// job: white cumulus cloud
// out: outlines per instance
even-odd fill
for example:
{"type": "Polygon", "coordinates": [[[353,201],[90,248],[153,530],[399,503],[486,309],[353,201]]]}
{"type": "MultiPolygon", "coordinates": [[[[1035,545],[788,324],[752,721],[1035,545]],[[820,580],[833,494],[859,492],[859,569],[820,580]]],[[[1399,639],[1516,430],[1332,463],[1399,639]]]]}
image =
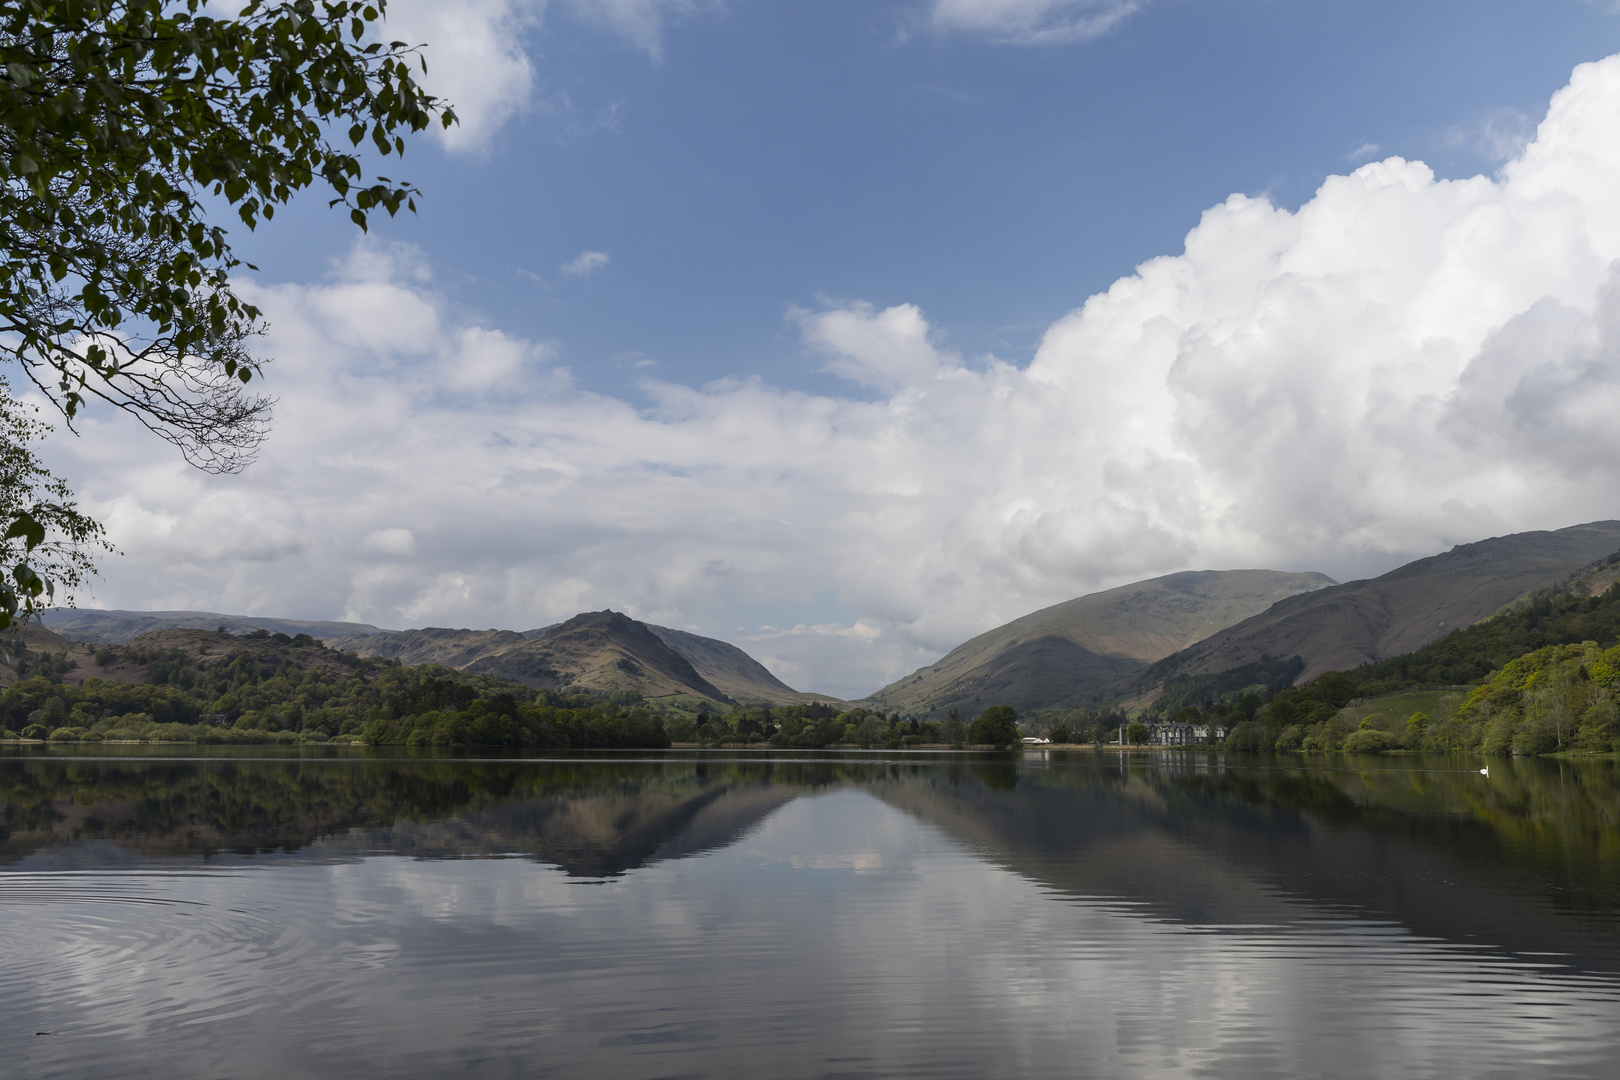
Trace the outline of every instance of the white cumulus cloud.
{"type": "Polygon", "coordinates": [[[940,351],[929,339],[929,327],[920,309],[906,303],[879,312],[871,304],[857,303],[817,312],[795,307],[788,314],[799,326],[804,340],[827,355],[826,369],[852,382],[893,392],[917,385],[961,365],[958,356],[940,351]]]}
{"type": "Polygon", "coordinates": [[[422,81],[427,90],[451,102],[460,122],[448,130],[435,128],[438,137],[453,151],[483,151],[503,124],[530,106],[537,75],[525,44],[527,32],[544,16],[545,0],[392,0],[380,36],[424,47],[428,70],[422,81]]]}
{"type": "MultiPolygon", "coordinates": [[[[435,135],[452,151],[479,152],[486,150],[504,124],[533,107],[539,84],[535,31],[545,22],[549,0],[392,0],[377,36],[421,46],[429,68],[422,80],[426,89],[452,103],[460,123],[447,130],[434,128],[435,135]]],[[[698,0],[561,0],[576,17],[604,29],[657,59],[661,58],[663,32],[667,22],[715,6],[698,0]]]]}
{"type": "Polygon", "coordinates": [[[538,626],[603,606],[739,642],[799,687],[860,695],[998,622],[1087,591],[1183,568],[1256,566],[1321,570],[1342,578],[1492,534],[1620,516],[1620,139],[1620,56],[1578,68],[1530,142],[1497,176],[1443,181],[1422,164],[1391,157],[1329,179],[1296,213],[1238,194],[1205,212],[1179,253],[1152,260],[1052,324],[1027,368],[950,352],[915,305],[828,304],[789,313],[809,355],[860,389],[812,395],[741,377],[697,387],[648,380],[643,405],[579,389],[546,347],[470,321],[439,294],[419,255],[366,241],[327,281],[250,289],[269,317],[278,428],[259,465],[240,478],[199,475],[132,426],[92,414],[85,438],[46,444],[124,551],[97,592],[101,604],[348,618],[388,625],[538,626]],[[736,611],[782,611],[750,624],[736,611]]]}

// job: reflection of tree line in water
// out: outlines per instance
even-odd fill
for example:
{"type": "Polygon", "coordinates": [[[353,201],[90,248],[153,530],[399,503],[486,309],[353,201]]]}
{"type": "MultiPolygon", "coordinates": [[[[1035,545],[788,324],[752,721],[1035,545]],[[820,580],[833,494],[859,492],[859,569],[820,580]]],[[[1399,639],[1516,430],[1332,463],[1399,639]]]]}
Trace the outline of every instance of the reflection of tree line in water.
{"type": "Polygon", "coordinates": [[[1196,758],[1172,767],[1114,762],[1115,768],[960,769],[896,778],[869,787],[880,800],[939,828],[983,857],[1063,895],[1130,904],[1134,913],[1192,925],[1307,925],[1344,911],[1390,919],[1417,933],[1528,954],[1559,953],[1572,965],[1620,972],[1620,859],[1616,859],[1616,810],[1620,797],[1615,770],[1541,761],[1516,762],[1488,779],[1448,761],[1429,770],[1317,771],[1294,768],[1218,769],[1213,758],[1196,758]],[[996,790],[1017,776],[1016,791],[996,790]]]}
{"type": "MultiPolygon", "coordinates": [[[[1148,786],[1189,813],[1202,813],[1214,806],[1269,807],[1306,815],[1323,825],[1434,838],[1447,844],[1484,842],[1493,850],[1508,851],[1578,876],[1596,870],[1620,881],[1620,767],[1609,761],[1581,762],[1523,758],[1491,761],[1488,775],[1482,775],[1470,759],[1422,758],[1414,768],[1297,767],[1289,757],[1272,758],[1263,768],[1207,769],[1208,758],[1193,757],[1180,764],[1168,761],[1150,769],[1125,767],[1126,782],[1148,786]]],[[[1051,769],[1025,775],[1042,783],[1071,784],[1076,770],[1051,769]]]]}
{"type": "MultiPolygon", "coordinates": [[[[148,856],[297,850],[326,838],[393,829],[396,835],[360,837],[354,843],[421,854],[552,853],[560,863],[627,869],[673,842],[701,814],[724,817],[711,805],[724,794],[739,830],[796,796],[838,786],[862,786],[889,800],[897,784],[925,785],[970,812],[936,823],[982,847],[1071,852],[1074,835],[1122,836],[1134,831],[1273,826],[1302,818],[1338,832],[1399,836],[1487,861],[1513,863],[1582,891],[1620,895],[1620,771],[1611,765],[1521,760],[1494,762],[1489,778],[1449,760],[1427,769],[1319,770],[1286,767],[1227,770],[1202,757],[1142,766],[1074,754],[1069,764],[1039,767],[993,758],[878,763],[817,761],[502,762],[428,758],[413,761],[53,760],[43,757],[0,760],[0,859],[7,862],[56,843],[100,838],[148,856]],[[455,818],[455,833],[423,831],[455,818]]],[[[932,820],[945,812],[903,805],[932,820]]]]}

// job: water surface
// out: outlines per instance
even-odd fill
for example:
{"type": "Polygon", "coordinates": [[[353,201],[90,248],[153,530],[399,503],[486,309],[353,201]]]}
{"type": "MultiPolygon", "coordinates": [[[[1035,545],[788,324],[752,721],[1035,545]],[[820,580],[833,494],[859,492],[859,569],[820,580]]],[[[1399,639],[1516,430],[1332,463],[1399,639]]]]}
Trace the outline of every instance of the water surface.
{"type": "Polygon", "coordinates": [[[1164,1076],[1612,1076],[1620,1066],[1620,777],[1613,763],[1495,762],[1486,778],[1469,759],[1266,759],[1204,755],[668,754],[538,760],[263,750],[184,756],[153,749],[68,753],[42,748],[0,753],[0,1069],[6,1076],[1164,1076]]]}

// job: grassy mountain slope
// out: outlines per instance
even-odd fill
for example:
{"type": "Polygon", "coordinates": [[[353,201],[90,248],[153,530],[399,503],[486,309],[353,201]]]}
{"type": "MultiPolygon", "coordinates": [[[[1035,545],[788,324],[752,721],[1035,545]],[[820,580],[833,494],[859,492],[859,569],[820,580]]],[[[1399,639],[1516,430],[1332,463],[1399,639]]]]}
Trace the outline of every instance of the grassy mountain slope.
{"type": "Polygon", "coordinates": [[[646,625],[615,611],[582,613],[533,637],[511,631],[478,631],[432,628],[332,640],[331,645],[360,655],[396,659],[406,664],[436,663],[468,672],[546,689],[572,688],[604,692],[635,691],[649,698],[688,695],[725,701],[727,696],[646,625]]]}
{"type": "Polygon", "coordinates": [[[778,679],[760,663],[743,650],[726,642],[678,630],[647,624],[648,628],[675,652],[684,658],[712,684],[739,703],[775,705],[800,703],[816,700],[832,700],[820,695],[800,693],[778,679]]]}
{"type": "Polygon", "coordinates": [[[1556,583],[1589,567],[1595,576],[1602,572],[1592,565],[1620,546],[1620,521],[1600,521],[1559,530],[1519,533],[1458,546],[1445,553],[1410,563],[1378,578],[1353,582],[1280,601],[1267,610],[1155,663],[1117,687],[1138,695],[1176,679],[1211,676],[1270,658],[1302,657],[1303,663],[1296,681],[1305,682],[1324,672],[1357,668],[1386,658],[1401,656],[1487,617],[1536,588],[1556,583]]]}
{"type": "Polygon", "coordinates": [[[399,661],[405,665],[436,664],[517,681],[536,688],[567,686],[596,690],[636,690],[650,697],[685,694],[751,704],[795,704],[831,698],[794,691],[741,649],[726,642],[633,621],[596,620],[587,627],[561,623],[526,632],[433,628],[392,632],[368,624],[255,617],[191,611],[134,611],[54,608],[43,619],[50,632],[70,641],[118,645],[157,631],[179,629],[217,632],[221,628],[240,637],[256,630],[313,636],[340,650],[399,661]],[[599,646],[613,655],[592,659],[599,646]],[[585,640],[593,634],[603,635],[595,646],[585,640]],[[632,674],[620,661],[634,666],[639,674],[632,674]]]}
{"type": "Polygon", "coordinates": [[[1262,570],[1182,572],[1084,596],[1027,615],[961,644],[941,660],[883,688],[870,698],[886,707],[920,715],[941,713],[954,706],[971,713],[993,703],[1009,703],[1021,711],[1076,702],[1149,663],[1263,610],[1283,598],[1333,585],[1332,579],[1316,573],[1290,573],[1262,570]]]}
{"type": "Polygon", "coordinates": [[[367,635],[386,632],[374,626],[358,623],[237,616],[210,612],[186,611],[137,611],[60,608],[51,608],[42,614],[42,623],[66,639],[111,644],[121,644],[144,634],[167,629],[188,629],[216,631],[223,626],[231,634],[244,635],[258,629],[295,636],[302,633],[318,638],[367,635]]]}
{"type": "Polygon", "coordinates": [[[525,632],[434,628],[330,638],[328,644],[361,655],[396,659],[405,664],[433,663],[546,688],[565,686],[602,691],[635,690],[650,698],[680,693],[751,704],[792,704],[825,699],[793,690],[740,648],[719,640],[639,622],[616,612],[586,613],[560,624],[525,632]]]}
{"type": "Polygon", "coordinates": [[[367,657],[396,660],[405,665],[436,664],[461,669],[482,657],[508,649],[529,639],[514,631],[494,630],[482,631],[429,627],[422,629],[342,636],[324,639],[329,647],[367,657]]]}

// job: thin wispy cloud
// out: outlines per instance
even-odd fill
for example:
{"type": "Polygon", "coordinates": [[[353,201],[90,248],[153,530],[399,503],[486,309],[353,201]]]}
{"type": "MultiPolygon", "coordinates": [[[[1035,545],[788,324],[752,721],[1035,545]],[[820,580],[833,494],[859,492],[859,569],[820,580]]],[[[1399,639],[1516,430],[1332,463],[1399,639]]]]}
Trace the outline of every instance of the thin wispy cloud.
{"type": "Polygon", "coordinates": [[[974,34],[1005,43],[1024,45],[1060,45],[1094,39],[1110,32],[1146,4],[1147,0],[932,0],[927,10],[927,23],[937,32],[974,34]]]}
{"type": "Polygon", "coordinates": [[[663,35],[667,24],[720,6],[719,0],[564,0],[578,17],[601,26],[622,37],[644,51],[656,61],[662,59],[663,35]]]}
{"type": "Polygon", "coordinates": [[[1516,109],[1494,109],[1474,123],[1454,126],[1445,131],[1443,142],[1448,148],[1469,150],[1490,161],[1505,162],[1521,154],[1535,135],[1535,125],[1531,118],[1516,109]]]}
{"type": "Polygon", "coordinates": [[[610,261],[610,253],[593,250],[587,250],[582,252],[573,259],[563,264],[559,269],[564,276],[577,277],[588,276],[606,267],[610,261]]]}

